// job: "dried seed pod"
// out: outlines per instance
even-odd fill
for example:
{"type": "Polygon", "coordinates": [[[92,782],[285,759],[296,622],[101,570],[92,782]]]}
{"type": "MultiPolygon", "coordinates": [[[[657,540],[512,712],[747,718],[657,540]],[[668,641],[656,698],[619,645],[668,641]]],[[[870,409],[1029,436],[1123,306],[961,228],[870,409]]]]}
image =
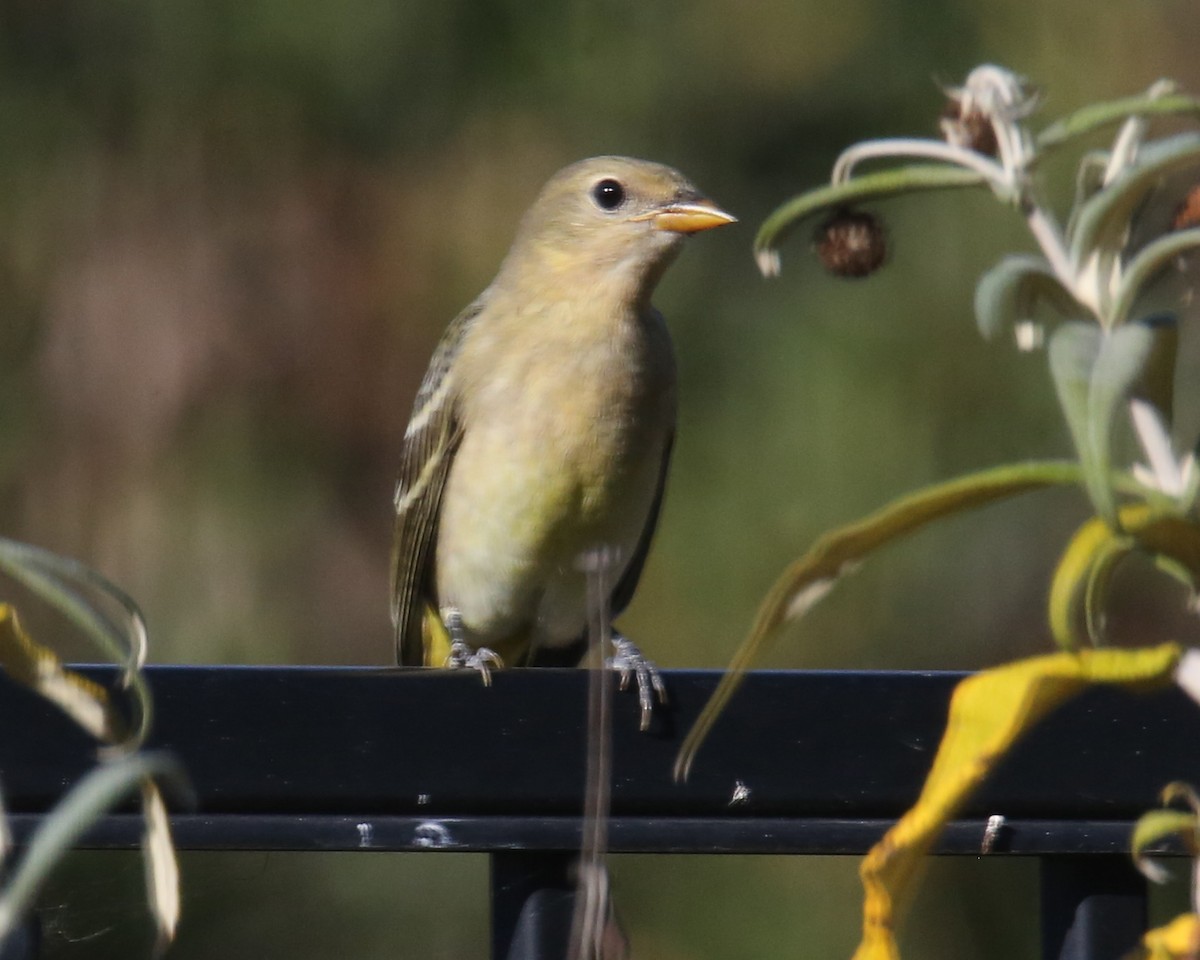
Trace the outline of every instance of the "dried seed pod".
{"type": "Polygon", "coordinates": [[[825,220],[816,233],[814,240],[820,262],[830,273],[847,278],[858,278],[867,276],[876,271],[885,261],[887,254],[887,241],[886,232],[880,218],[873,214],[843,207],[825,220]]]}

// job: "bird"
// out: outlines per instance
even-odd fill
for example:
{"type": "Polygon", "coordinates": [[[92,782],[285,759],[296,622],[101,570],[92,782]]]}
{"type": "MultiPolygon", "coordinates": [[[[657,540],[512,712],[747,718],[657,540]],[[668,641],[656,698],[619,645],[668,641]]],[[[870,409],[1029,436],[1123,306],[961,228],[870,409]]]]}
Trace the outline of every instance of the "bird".
{"type": "MultiPolygon", "coordinates": [[[[447,326],[421,382],[403,438],[395,501],[391,612],[399,664],[475,668],[490,683],[489,666],[576,664],[585,648],[589,621],[588,580],[602,556],[608,614],[615,618],[633,597],[659,516],[675,432],[677,397],[675,353],[663,317],[650,303],[651,294],[688,235],[736,221],[678,172],[662,163],[604,155],[576,162],[551,177],[521,219],[511,246],[490,285],[447,326]]],[[[636,645],[614,632],[615,665],[625,682],[636,672],[646,726],[647,677],[662,695],[661,682],[636,645]]]]}

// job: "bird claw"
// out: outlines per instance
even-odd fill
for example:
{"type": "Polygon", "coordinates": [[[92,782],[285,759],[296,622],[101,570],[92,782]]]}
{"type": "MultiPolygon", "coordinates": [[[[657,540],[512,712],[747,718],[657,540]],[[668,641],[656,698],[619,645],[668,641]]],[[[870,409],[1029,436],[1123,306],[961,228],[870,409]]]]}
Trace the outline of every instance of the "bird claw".
{"type": "Polygon", "coordinates": [[[499,655],[489,648],[485,647],[474,649],[463,640],[452,640],[450,651],[443,665],[449,669],[472,669],[478,672],[485,686],[491,686],[491,668],[503,668],[503,662],[499,655]]]}
{"type": "Polygon", "coordinates": [[[633,642],[618,634],[614,634],[612,640],[614,655],[606,661],[606,666],[619,674],[619,689],[628,690],[631,678],[636,680],[640,714],[639,730],[646,731],[650,725],[655,697],[664,706],[667,702],[667,694],[664,682],[657,666],[642,654],[640,650],[633,642]]]}
{"type": "Polygon", "coordinates": [[[444,662],[444,667],[451,669],[473,669],[479,673],[484,686],[491,686],[491,671],[493,667],[499,669],[503,668],[503,661],[499,655],[488,647],[472,648],[464,638],[464,632],[461,615],[457,610],[451,609],[445,612],[444,621],[451,638],[450,651],[444,662]]]}

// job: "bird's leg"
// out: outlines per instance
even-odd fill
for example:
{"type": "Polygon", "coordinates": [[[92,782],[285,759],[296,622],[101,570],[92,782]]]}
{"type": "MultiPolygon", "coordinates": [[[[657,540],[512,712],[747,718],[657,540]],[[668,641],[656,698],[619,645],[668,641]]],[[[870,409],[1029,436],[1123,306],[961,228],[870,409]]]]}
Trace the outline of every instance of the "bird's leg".
{"type": "Polygon", "coordinates": [[[628,689],[631,677],[636,680],[640,711],[640,729],[646,731],[649,727],[653,711],[653,702],[656,695],[660,704],[667,704],[666,688],[658,668],[652,661],[645,657],[634,643],[619,633],[613,632],[611,639],[615,654],[605,662],[607,667],[618,672],[620,679],[620,690],[628,689]]]}
{"type": "Polygon", "coordinates": [[[450,651],[444,663],[445,667],[449,669],[469,668],[478,671],[485,686],[491,686],[491,667],[503,668],[503,662],[499,655],[487,647],[473,649],[466,640],[461,614],[455,607],[443,610],[443,619],[451,639],[450,651]]]}

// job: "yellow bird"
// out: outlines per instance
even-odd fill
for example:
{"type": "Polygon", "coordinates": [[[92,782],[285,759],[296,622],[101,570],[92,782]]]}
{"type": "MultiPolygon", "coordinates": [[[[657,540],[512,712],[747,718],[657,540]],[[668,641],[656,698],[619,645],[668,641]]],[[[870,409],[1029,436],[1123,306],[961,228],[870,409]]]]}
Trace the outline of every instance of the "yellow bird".
{"type": "MultiPolygon", "coordinates": [[[[489,287],[451,323],[433,354],[405,433],[395,501],[395,536],[392,569],[392,615],[399,663],[475,667],[488,679],[488,665],[577,663],[585,643],[589,612],[585,557],[597,549],[612,558],[610,612],[616,617],[633,595],[658,517],[676,422],[676,372],[672,344],[662,316],[649,304],[653,289],[689,234],[734,221],[676,171],[660,164],[620,157],[597,157],[566,167],[548,182],[520,223],[514,242],[489,287]]],[[[636,672],[647,718],[649,667],[632,644],[615,634],[614,667],[636,672]]]]}

